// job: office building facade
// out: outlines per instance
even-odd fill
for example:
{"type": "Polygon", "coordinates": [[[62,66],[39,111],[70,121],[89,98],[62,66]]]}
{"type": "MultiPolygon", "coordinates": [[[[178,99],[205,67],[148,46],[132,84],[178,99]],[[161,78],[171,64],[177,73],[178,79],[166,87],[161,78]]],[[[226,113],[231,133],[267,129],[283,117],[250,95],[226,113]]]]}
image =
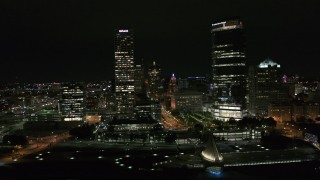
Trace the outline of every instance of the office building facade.
{"type": "Polygon", "coordinates": [[[135,93],[145,93],[144,83],[145,79],[145,73],[143,64],[136,64],[135,67],[135,81],[134,79],[135,83],[134,85],[135,91],[135,93]]]}
{"type": "Polygon", "coordinates": [[[154,61],[152,65],[149,67],[148,72],[148,85],[147,96],[153,100],[158,100],[159,98],[160,93],[163,91],[163,87],[161,83],[161,69],[159,65],[154,61]]]}
{"type": "Polygon", "coordinates": [[[243,108],[246,104],[247,88],[247,74],[245,44],[244,29],[242,21],[238,19],[230,19],[232,20],[221,21],[214,23],[211,28],[212,40],[212,70],[213,93],[213,97],[216,103],[225,103],[227,102],[240,104],[243,108]]]}
{"type": "Polygon", "coordinates": [[[134,109],[134,76],[135,72],[134,63],[134,38],[133,33],[131,29],[117,29],[115,33],[115,89],[116,109],[117,113],[122,114],[132,114],[134,109]]]}
{"type": "Polygon", "coordinates": [[[252,115],[265,116],[268,114],[268,106],[272,104],[288,103],[289,99],[289,86],[282,82],[281,78],[281,66],[272,60],[268,58],[262,62],[256,67],[250,67],[249,84],[250,93],[249,94],[249,111],[252,115]]]}
{"type": "Polygon", "coordinates": [[[60,106],[61,116],[63,121],[79,121],[83,120],[84,112],[84,85],[81,83],[63,83],[61,86],[61,93],[60,106]]]}

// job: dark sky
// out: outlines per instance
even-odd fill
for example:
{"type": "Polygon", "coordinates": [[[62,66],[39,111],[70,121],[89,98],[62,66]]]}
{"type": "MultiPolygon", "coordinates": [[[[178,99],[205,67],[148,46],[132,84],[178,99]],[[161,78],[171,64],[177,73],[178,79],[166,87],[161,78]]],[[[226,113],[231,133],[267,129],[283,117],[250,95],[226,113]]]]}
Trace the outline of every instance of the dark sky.
{"type": "Polygon", "coordinates": [[[175,73],[179,76],[204,75],[209,74],[211,65],[210,54],[210,24],[218,19],[239,16],[243,20],[246,30],[248,64],[258,64],[268,56],[281,64],[288,73],[319,76],[320,26],[319,14],[320,9],[315,0],[160,0],[119,0],[115,1],[105,0],[50,0],[26,1],[0,0],[0,52],[1,68],[0,73],[1,81],[33,81],[108,80],[112,78],[114,62],[113,55],[113,35],[114,29],[122,26],[133,28],[135,32],[135,61],[139,62],[142,57],[147,65],[156,60],[161,66],[165,74],[175,73]]]}

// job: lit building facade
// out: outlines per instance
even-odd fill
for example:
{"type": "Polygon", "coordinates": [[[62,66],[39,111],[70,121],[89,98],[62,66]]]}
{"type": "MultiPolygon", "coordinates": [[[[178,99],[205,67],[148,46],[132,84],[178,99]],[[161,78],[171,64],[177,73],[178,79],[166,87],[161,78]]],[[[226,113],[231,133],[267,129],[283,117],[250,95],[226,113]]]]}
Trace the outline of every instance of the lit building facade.
{"type": "Polygon", "coordinates": [[[150,116],[136,116],[138,117],[130,118],[116,118],[109,122],[107,126],[113,126],[114,131],[117,132],[126,132],[130,131],[135,132],[144,132],[142,131],[148,132],[152,130],[153,130],[154,126],[160,123],[154,119],[150,116]]]}
{"type": "Polygon", "coordinates": [[[178,78],[177,81],[177,83],[179,91],[182,90],[188,89],[189,85],[189,82],[187,78],[178,78]]]}
{"type": "Polygon", "coordinates": [[[136,64],[135,67],[135,79],[134,77],[135,84],[134,82],[135,93],[145,93],[144,85],[145,77],[145,73],[143,64],[136,64]]]}
{"type": "Polygon", "coordinates": [[[272,104],[268,106],[268,116],[271,117],[276,121],[280,123],[287,122],[291,121],[292,110],[290,105],[288,104],[272,104]]]}
{"type": "Polygon", "coordinates": [[[84,112],[84,85],[81,83],[63,83],[61,86],[61,91],[60,107],[62,119],[64,121],[79,121],[83,120],[84,112]]]}
{"type": "Polygon", "coordinates": [[[189,91],[183,91],[185,92],[180,92],[174,93],[171,99],[171,107],[172,109],[185,110],[193,112],[197,112],[202,111],[203,101],[203,93],[199,92],[189,91]]]}
{"type": "Polygon", "coordinates": [[[230,103],[237,103],[244,107],[245,107],[246,103],[247,87],[247,74],[246,59],[245,44],[244,29],[242,21],[238,19],[232,19],[230,20],[222,21],[212,24],[211,32],[212,36],[212,60],[213,80],[212,78],[213,86],[213,97],[216,102],[223,103],[229,102],[230,103]]]}
{"type": "Polygon", "coordinates": [[[148,87],[147,96],[153,100],[158,100],[159,98],[160,93],[163,89],[163,87],[161,83],[161,70],[160,66],[157,65],[155,61],[154,61],[152,65],[148,70],[148,87]]]}
{"type": "Polygon", "coordinates": [[[243,116],[243,111],[241,107],[242,106],[238,104],[226,103],[220,103],[215,107],[214,112],[214,117],[216,120],[225,121],[229,121],[231,117],[237,121],[241,120],[243,116]]]}
{"type": "Polygon", "coordinates": [[[117,113],[126,114],[132,114],[134,107],[134,75],[135,71],[134,64],[134,40],[133,33],[131,29],[118,29],[115,33],[115,87],[116,109],[117,113]]]}
{"type": "Polygon", "coordinates": [[[296,103],[287,104],[289,103],[280,104],[272,104],[268,106],[268,116],[272,117],[279,122],[292,121],[307,120],[311,120],[315,122],[319,119],[320,115],[320,104],[318,103],[311,102],[307,103],[296,102],[296,103]]]}
{"type": "Polygon", "coordinates": [[[199,76],[195,76],[191,77],[188,77],[188,89],[200,92],[207,93],[208,91],[208,86],[209,86],[207,77],[199,76]]]}
{"type": "Polygon", "coordinates": [[[146,116],[149,115],[155,120],[159,122],[161,121],[161,106],[160,102],[156,101],[152,101],[147,100],[143,101],[137,101],[136,104],[135,109],[137,114],[146,116]]]}
{"type": "Polygon", "coordinates": [[[209,85],[207,77],[199,76],[191,76],[193,77],[181,78],[177,79],[177,83],[179,91],[180,90],[186,90],[186,89],[195,91],[207,93],[209,89],[209,85]]]}
{"type": "Polygon", "coordinates": [[[289,86],[282,82],[281,75],[281,66],[275,62],[268,58],[262,62],[256,67],[251,67],[249,73],[249,112],[254,115],[262,116],[266,116],[268,112],[268,106],[271,104],[288,103],[289,97],[289,86]]]}
{"type": "Polygon", "coordinates": [[[168,93],[171,95],[176,92],[177,92],[178,88],[177,87],[177,80],[174,74],[172,74],[172,75],[169,82],[168,89],[168,93]]]}

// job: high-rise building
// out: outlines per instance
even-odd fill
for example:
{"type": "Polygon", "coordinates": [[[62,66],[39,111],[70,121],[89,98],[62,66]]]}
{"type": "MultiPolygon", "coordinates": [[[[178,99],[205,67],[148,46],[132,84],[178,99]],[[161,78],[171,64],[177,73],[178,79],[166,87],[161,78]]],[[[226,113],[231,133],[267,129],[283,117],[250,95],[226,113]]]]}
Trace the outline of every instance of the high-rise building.
{"type": "Polygon", "coordinates": [[[178,78],[177,81],[177,83],[179,91],[182,90],[188,89],[189,87],[189,82],[187,78],[178,78]]]}
{"type": "Polygon", "coordinates": [[[254,115],[266,116],[268,112],[268,105],[274,104],[287,103],[289,99],[289,86],[282,82],[281,71],[281,66],[268,58],[262,62],[256,67],[250,67],[249,76],[249,112],[254,115]]]}
{"type": "Polygon", "coordinates": [[[135,89],[135,93],[145,93],[144,85],[145,77],[145,73],[143,64],[136,64],[135,67],[135,83],[134,87],[135,89]]]}
{"type": "Polygon", "coordinates": [[[168,89],[168,93],[171,95],[177,91],[178,90],[177,86],[177,82],[176,78],[174,74],[172,74],[172,75],[169,82],[168,89]]]}
{"type": "Polygon", "coordinates": [[[186,89],[200,92],[207,93],[209,89],[209,85],[207,77],[199,76],[190,76],[192,77],[185,78],[181,78],[177,79],[177,83],[179,91],[180,90],[186,90],[186,89]]]}
{"type": "Polygon", "coordinates": [[[117,113],[123,114],[127,114],[129,115],[133,113],[134,107],[134,74],[135,70],[134,65],[134,40],[133,33],[131,29],[117,29],[115,33],[115,89],[116,105],[116,109],[117,113]]]}
{"type": "Polygon", "coordinates": [[[154,120],[161,121],[161,105],[159,101],[152,101],[146,97],[144,98],[145,97],[141,98],[141,96],[136,102],[135,111],[137,115],[144,116],[148,116],[150,115],[154,120]]]}
{"type": "Polygon", "coordinates": [[[206,77],[198,76],[194,76],[192,77],[188,77],[188,80],[189,84],[188,82],[189,89],[194,90],[196,91],[205,93],[208,92],[208,86],[207,79],[206,77]]]}
{"type": "Polygon", "coordinates": [[[171,102],[171,109],[176,109],[180,110],[185,111],[197,112],[202,111],[203,99],[203,93],[194,91],[190,91],[186,90],[188,91],[183,91],[177,92],[172,95],[171,102]]]}
{"type": "Polygon", "coordinates": [[[83,120],[84,112],[83,113],[84,107],[84,85],[80,83],[63,83],[61,86],[61,94],[60,105],[62,120],[65,121],[79,121],[83,120]]]}
{"type": "Polygon", "coordinates": [[[163,89],[163,87],[161,83],[161,70],[160,66],[157,65],[155,61],[154,61],[152,65],[148,70],[148,87],[147,96],[152,99],[154,100],[158,100],[159,99],[159,95],[160,93],[163,89]]]}
{"type": "Polygon", "coordinates": [[[213,97],[216,103],[235,103],[239,104],[244,108],[246,104],[247,86],[247,74],[245,44],[244,29],[242,21],[238,19],[230,19],[232,20],[220,21],[212,24],[211,32],[212,36],[212,51],[213,89],[213,97]]]}

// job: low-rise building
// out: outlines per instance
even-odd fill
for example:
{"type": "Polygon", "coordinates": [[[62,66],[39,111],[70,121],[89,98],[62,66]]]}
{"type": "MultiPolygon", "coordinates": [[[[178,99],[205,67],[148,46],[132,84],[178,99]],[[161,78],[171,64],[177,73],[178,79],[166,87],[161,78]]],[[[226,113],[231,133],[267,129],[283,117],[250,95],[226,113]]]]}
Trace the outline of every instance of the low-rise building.
{"type": "Polygon", "coordinates": [[[215,105],[214,112],[214,116],[213,114],[214,119],[220,120],[223,121],[227,121],[231,118],[233,118],[237,121],[242,119],[244,114],[244,112],[241,105],[240,104],[232,103],[217,103],[219,104],[215,105]]]}
{"type": "Polygon", "coordinates": [[[186,110],[191,112],[202,111],[203,95],[204,94],[200,92],[188,91],[182,91],[184,92],[180,92],[174,93],[174,94],[171,100],[172,101],[171,106],[172,109],[186,110]]]}
{"type": "Polygon", "coordinates": [[[282,123],[287,121],[291,121],[291,105],[287,104],[272,104],[268,106],[268,116],[273,118],[276,121],[282,123]]]}
{"type": "Polygon", "coordinates": [[[150,116],[139,116],[141,117],[131,118],[120,118],[122,119],[115,118],[110,122],[108,123],[108,127],[113,127],[113,131],[118,132],[125,131],[148,131],[152,130],[155,125],[159,124],[159,122],[154,119],[150,116]]]}

